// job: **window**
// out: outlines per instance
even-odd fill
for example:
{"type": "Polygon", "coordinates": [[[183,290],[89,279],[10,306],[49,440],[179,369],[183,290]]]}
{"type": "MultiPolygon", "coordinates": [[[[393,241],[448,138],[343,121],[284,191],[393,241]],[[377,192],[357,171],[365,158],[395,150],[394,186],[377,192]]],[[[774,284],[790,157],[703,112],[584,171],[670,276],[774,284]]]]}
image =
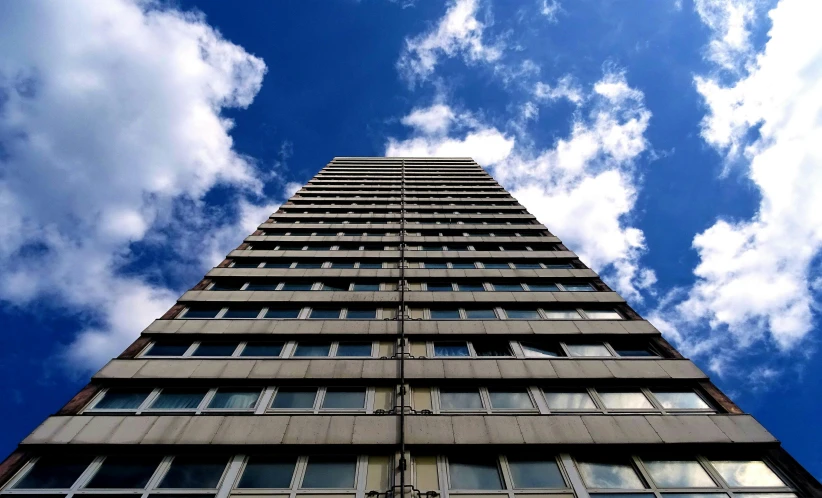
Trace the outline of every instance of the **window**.
{"type": "Polygon", "coordinates": [[[441,410],[483,410],[482,400],[478,389],[466,389],[440,388],[440,406],[441,410]]]}
{"type": "Polygon", "coordinates": [[[266,313],[264,317],[267,318],[281,319],[294,318],[298,318],[301,310],[300,308],[269,308],[266,313]]]}
{"type": "Polygon", "coordinates": [[[379,269],[383,268],[383,264],[378,262],[363,262],[359,263],[359,268],[362,269],[379,269]]]}
{"type": "Polygon", "coordinates": [[[449,459],[448,468],[450,480],[450,489],[481,490],[503,490],[503,484],[496,461],[489,459],[485,460],[477,459],[469,459],[465,458],[457,459],[449,459]]]}
{"type": "Polygon", "coordinates": [[[736,487],[779,487],[786,485],[763,461],[712,461],[713,466],[729,486],[736,487]]]}
{"type": "Polygon", "coordinates": [[[458,287],[459,291],[468,292],[481,292],[485,291],[484,285],[480,284],[459,284],[458,287]]]}
{"type": "Polygon", "coordinates": [[[337,308],[315,308],[311,310],[309,318],[312,319],[337,319],[340,317],[341,309],[337,308]]]}
{"type": "Polygon", "coordinates": [[[525,319],[536,320],[541,318],[537,310],[517,309],[505,309],[506,314],[509,319],[525,319]]]}
{"type": "Polygon", "coordinates": [[[157,341],[149,348],[145,355],[152,356],[182,356],[188,349],[191,343],[189,342],[181,342],[157,341]]]}
{"type": "Polygon", "coordinates": [[[284,344],[280,342],[273,342],[253,341],[247,343],[240,354],[240,356],[247,357],[253,357],[257,356],[262,357],[276,357],[281,355],[284,344]]]}
{"type": "Polygon", "coordinates": [[[644,409],[654,409],[653,406],[641,391],[631,392],[603,391],[601,389],[598,393],[600,398],[607,409],[629,410],[644,409]]]}
{"type": "Polygon", "coordinates": [[[301,486],[304,489],[347,489],[354,488],[355,483],[356,461],[356,457],[317,457],[313,456],[309,458],[301,486]]]}
{"type": "Polygon", "coordinates": [[[493,286],[495,291],[519,292],[524,291],[522,284],[518,283],[494,283],[493,286]]]}
{"type": "Polygon", "coordinates": [[[239,343],[237,342],[204,342],[199,344],[192,354],[192,356],[200,357],[223,356],[231,356],[236,349],[239,343]]]}
{"type": "Polygon", "coordinates": [[[483,262],[482,264],[484,268],[489,269],[509,269],[511,268],[509,264],[508,263],[500,262],[483,262]]]}
{"type": "Polygon", "coordinates": [[[579,471],[588,488],[615,489],[644,489],[645,486],[634,469],[630,464],[624,463],[598,462],[596,461],[581,461],[577,463],[579,471]]]}
{"type": "Polygon", "coordinates": [[[267,268],[283,269],[291,267],[292,263],[288,262],[271,262],[271,261],[265,263],[264,267],[267,268]]]}
{"type": "Polygon", "coordinates": [[[563,284],[564,290],[571,292],[588,292],[595,291],[594,287],[590,284],[563,284]]]}
{"type": "Polygon", "coordinates": [[[459,309],[430,309],[431,319],[461,319],[459,309]]]}
{"type": "Polygon", "coordinates": [[[474,263],[472,262],[459,262],[455,263],[452,263],[452,268],[457,269],[475,269],[476,267],[474,263]]]}
{"type": "Polygon", "coordinates": [[[260,390],[248,389],[221,389],[217,390],[214,396],[209,403],[208,408],[213,409],[231,409],[246,410],[254,408],[260,395],[260,390]]]}
{"type": "Polygon", "coordinates": [[[151,405],[151,409],[182,410],[193,410],[197,408],[208,390],[202,389],[182,389],[168,388],[163,390],[151,405]]]}
{"type": "Polygon", "coordinates": [[[110,488],[144,488],[160,463],[160,457],[116,457],[108,456],[94,476],[85,487],[93,489],[110,488]]]}
{"type": "Polygon", "coordinates": [[[660,356],[648,347],[624,347],[614,346],[613,348],[619,356],[624,357],[655,357],[660,356]]]}
{"type": "Polygon", "coordinates": [[[191,308],[186,311],[183,318],[188,319],[206,319],[215,318],[221,310],[220,308],[191,308]]]}
{"type": "Polygon", "coordinates": [[[227,458],[223,457],[175,457],[168,471],[160,483],[159,488],[216,488],[219,483],[227,463],[227,458]]]}
{"type": "Polygon", "coordinates": [[[234,268],[243,268],[247,269],[252,268],[257,268],[261,265],[260,264],[259,262],[245,262],[235,261],[233,265],[231,266],[234,268]]]}
{"type": "Polygon", "coordinates": [[[70,488],[91,462],[91,458],[73,455],[69,457],[40,457],[31,470],[19,481],[15,484],[14,489],[70,488]]]}
{"type": "Polygon", "coordinates": [[[515,263],[515,268],[520,269],[540,269],[543,267],[538,263],[524,263],[518,262],[520,263],[515,263]]]}
{"type": "Polygon", "coordinates": [[[557,345],[552,345],[523,342],[521,346],[526,357],[560,357],[564,355],[557,345]]]}
{"type": "Polygon", "coordinates": [[[675,392],[671,391],[662,392],[654,390],[653,395],[664,409],[680,409],[709,410],[711,408],[699,395],[692,391],[675,392]]]}
{"type": "Polygon", "coordinates": [[[222,318],[231,319],[252,319],[257,318],[261,310],[260,308],[252,309],[254,308],[230,308],[223,316],[222,318]]]}
{"type": "Polygon", "coordinates": [[[336,356],[345,357],[355,357],[359,356],[366,357],[370,357],[372,353],[372,343],[368,342],[340,342],[337,349],[336,356]]]}
{"type": "Polygon", "coordinates": [[[509,457],[508,462],[514,487],[519,489],[540,488],[564,488],[567,486],[556,462],[552,460],[540,460],[515,458],[509,457]]]}
{"type": "Polygon", "coordinates": [[[94,405],[93,409],[134,409],[138,408],[151,392],[151,389],[108,389],[100,400],[94,405]]]}
{"type": "Polygon", "coordinates": [[[467,343],[463,342],[434,342],[434,356],[445,357],[465,357],[469,356],[469,351],[467,343]]]}
{"type": "Polygon", "coordinates": [[[509,343],[506,341],[474,341],[473,345],[476,355],[481,357],[486,356],[512,356],[512,354],[509,343]]]}
{"type": "Polygon", "coordinates": [[[547,319],[554,320],[575,320],[581,318],[578,312],[574,310],[546,310],[545,313],[547,319]]]}
{"type": "Polygon", "coordinates": [[[528,284],[529,290],[535,292],[554,292],[559,291],[559,287],[554,284],[528,284]]]}
{"type": "Polygon", "coordinates": [[[274,397],[271,408],[278,409],[312,409],[313,407],[317,392],[317,388],[279,388],[274,397]]]}
{"type": "Polygon", "coordinates": [[[322,268],[323,263],[311,262],[298,262],[295,266],[295,268],[304,269],[317,269],[322,268]]]}
{"type": "Polygon", "coordinates": [[[429,282],[426,287],[428,291],[433,292],[449,292],[453,291],[453,287],[451,283],[433,282],[429,282]]]}
{"type": "Polygon", "coordinates": [[[353,291],[380,291],[380,283],[376,282],[367,282],[365,283],[359,282],[353,284],[353,291]]]}
{"type": "Polygon", "coordinates": [[[276,291],[279,284],[275,282],[266,283],[264,282],[251,282],[244,290],[251,291],[276,291]]]}
{"type": "Polygon", "coordinates": [[[595,320],[621,320],[622,316],[615,311],[586,310],[583,310],[588,319],[595,320]]]}
{"type": "Polygon", "coordinates": [[[496,389],[488,389],[492,409],[533,409],[534,406],[529,395],[526,390],[496,389]]]}
{"type": "Polygon", "coordinates": [[[545,391],[544,394],[549,409],[557,411],[595,410],[597,408],[587,391],[545,391]]]}
{"type": "Polygon", "coordinates": [[[658,487],[671,488],[710,487],[716,487],[716,485],[702,466],[696,461],[651,460],[645,460],[644,463],[653,481],[658,487]]]}
{"type": "Polygon", "coordinates": [[[240,290],[243,286],[245,282],[218,282],[211,286],[209,290],[216,291],[236,291],[240,290]]]}
{"type": "Polygon", "coordinates": [[[602,344],[568,344],[566,347],[570,356],[575,357],[601,357],[612,356],[609,350],[602,344]]]}
{"type": "Polygon", "coordinates": [[[351,389],[329,388],[326,391],[322,406],[323,409],[361,409],[365,407],[365,403],[366,393],[364,388],[358,389],[351,389]]]}
{"type": "Polygon", "coordinates": [[[466,309],[466,319],[497,319],[496,313],[494,309],[466,309]]]}
{"type": "Polygon", "coordinates": [[[253,489],[270,488],[281,489],[290,487],[296,464],[296,459],[292,458],[252,456],[249,460],[244,469],[237,487],[241,489],[253,489]]]}
{"type": "Polygon", "coordinates": [[[332,262],[331,267],[334,268],[348,269],[352,269],[356,266],[354,262],[332,262]]]}
{"type": "Polygon", "coordinates": [[[320,357],[329,356],[331,346],[331,342],[320,342],[316,343],[300,342],[297,346],[293,356],[297,357],[316,356],[320,357]]]}
{"type": "Polygon", "coordinates": [[[377,314],[377,310],[373,308],[372,309],[362,308],[360,309],[348,309],[346,314],[346,318],[354,320],[355,319],[375,319],[377,314]]]}
{"type": "Polygon", "coordinates": [[[307,291],[312,289],[314,283],[306,282],[285,282],[280,290],[287,291],[307,291]]]}

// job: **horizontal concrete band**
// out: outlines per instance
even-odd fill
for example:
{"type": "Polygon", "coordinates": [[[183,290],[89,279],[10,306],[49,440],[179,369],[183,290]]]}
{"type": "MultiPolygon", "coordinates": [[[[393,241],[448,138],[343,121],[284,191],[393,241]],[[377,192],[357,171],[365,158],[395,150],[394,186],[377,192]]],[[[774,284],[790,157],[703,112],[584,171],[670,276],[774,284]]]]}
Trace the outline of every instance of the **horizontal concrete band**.
{"type": "MultiPolygon", "coordinates": [[[[263,223],[258,227],[263,230],[270,229],[276,229],[285,231],[290,230],[313,230],[328,231],[332,230],[345,231],[350,231],[362,229],[364,231],[381,229],[382,230],[398,230],[403,226],[399,223],[389,224],[383,224],[378,227],[374,225],[362,223],[355,224],[353,223],[346,224],[338,223],[334,224],[304,223],[263,223]]],[[[425,230],[434,230],[438,229],[459,230],[466,232],[477,230],[481,230],[485,232],[493,232],[496,230],[515,230],[518,232],[538,231],[543,232],[548,229],[542,225],[530,224],[515,225],[495,224],[462,224],[447,228],[443,225],[409,225],[405,228],[410,231],[425,230]]]]}
{"type": "MultiPolygon", "coordinates": [[[[486,281],[511,278],[528,279],[545,279],[596,278],[598,274],[590,269],[483,269],[425,269],[405,268],[405,279],[429,278],[434,279],[462,278],[469,277],[473,279],[486,281]]],[[[349,269],[331,268],[305,269],[296,268],[292,269],[272,268],[244,268],[216,267],[207,272],[206,277],[278,277],[301,278],[391,278],[398,279],[400,275],[400,269],[367,269],[353,268],[349,269]]]]}
{"type": "MultiPolygon", "coordinates": [[[[409,236],[405,238],[405,243],[409,245],[420,244],[438,244],[459,243],[467,244],[474,243],[493,243],[501,245],[515,243],[561,243],[560,239],[554,236],[525,236],[519,237],[497,236],[409,236]]],[[[256,235],[250,235],[245,238],[245,242],[272,242],[295,243],[301,242],[310,243],[340,243],[353,242],[399,244],[402,239],[398,236],[336,236],[274,235],[270,236],[256,235]]]]}
{"type": "MultiPolygon", "coordinates": [[[[541,260],[564,259],[576,259],[577,255],[571,251],[406,251],[406,259],[422,259],[464,258],[473,260],[482,259],[497,259],[509,261],[520,259],[541,260]]],[[[227,257],[252,257],[263,258],[267,257],[304,258],[326,257],[331,258],[371,258],[387,260],[399,260],[401,251],[358,251],[345,250],[331,251],[318,251],[242,250],[232,250],[227,257]]]]}
{"type": "MultiPolygon", "coordinates": [[[[272,384],[282,379],[324,379],[381,380],[398,378],[398,361],[394,359],[258,359],[242,358],[220,359],[181,358],[173,359],[141,359],[114,359],[95,374],[94,379],[213,379],[220,382],[248,379],[270,379],[272,384]]],[[[408,380],[439,379],[525,379],[539,381],[558,379],[572,380],[579,379],[707,379],[706,375],[689,360],[683,359],[630,359],[599,360],[587,359],[446,359],[414,359],[405,360],[405,375],[408,380]]]]}
{"type": "MultiPolygon", "coordinates": [[[[531,303],[538,305],[548,303],[568,303],[571,308],[588,304],[609,303],[625,303],[624,299],[615,292],[501,292],[493,291],[471,292],[450,292],[406,291],[404,295],[405,303],[412,307],[417,304],[444,303],[452,303],[463,304],[480,303],[484,305],[501,306],[523,303],[531,303]]],[[[400,293],[395,291],[222,291],[199,290],[185,292],[180,298],[179,302],[193,303],[198,302],[252,303],[278,302],[309,303],[343,303],[349,306],[355,306],[365,303],[400,303],[400,293]]]]}
{"type": "MultiPolygon", "coordinates": [[[[310,335],[319,334],[398,335],[399,322],[392,320],[370,320],[226,319],[214,319],[196,320],[175,319],[171,320],[156,320],[142,332],[150,334],[230,334],[310,335]]],[[[659,335],[659,331],[649,322],[644,320],[458,320],[412,320],[405,322],[405,334],[410,336],[433,335],[522,335],[639,334],[659,335]]]]}
{"type": "MultiPolygon", "coordinates": [[[[319,415],[201,416],[144,416],[108,415],[104,416],[53,416],[48,419],[23,441],[22,445],[83,444],[196,444],[224,445],[269,444],[346,445],[397,444],[397,416],[319,415]]],[[[434,416],[408,415],[406,421],[406,443],[410,445],[500,444],[618,444],[709,443],[769,443],[777,440],[749,415],[606,415],[498,416],[494,415],[434,416]]]]}

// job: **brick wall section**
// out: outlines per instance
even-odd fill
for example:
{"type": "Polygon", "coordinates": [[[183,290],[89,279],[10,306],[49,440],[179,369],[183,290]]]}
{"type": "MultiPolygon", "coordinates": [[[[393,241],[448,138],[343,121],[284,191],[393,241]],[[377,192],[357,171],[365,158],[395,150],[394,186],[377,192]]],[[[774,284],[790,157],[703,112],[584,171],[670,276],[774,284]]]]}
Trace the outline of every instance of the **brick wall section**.
{"type": "Polygon", "coordinates": [[[662,352],[664,357],[668,358],[683,359],[684,357],[666,340],[660,336],[652,339],[653,344],[662,352]]]}
{"type": "Polygon", "coordinates": [[[7,481],[13,477],[27,461],[29,457],[28,453],[18,450],[14,450],[0,465],[0,486],[4,485],[7,481]]]}
{"type": "Polygon", "coordinates": [[[236,249],[237,250],[247,250],[250,245],[249,243],[243,242],[245,243],[241,243],[236,249]]]}
{"type": "Polygon", "coordinates": [[[130,359],[136,357],[139,352],[147,346],[150,341],[149,337],[139,337],[125,350],[116,358],[121,359],[130,359]]]}
{"type": "Polygon", "coordinates": [[[79,392],[65,405],[57,412],[57,415],[73,415],[78,413],[82,407],[86,406],[91,399],[99,390],[99,386],[88,384],[79,392]]]}
{"type": "Polygon", "coordinates": [[[170,308],[160,319],[163,320],[168,320],[173,319],[182,312],[185,307],[183,304],[176,304],[170,308]]]}
{"type": "Polygon", "coordinates": [[[626,304],[619,304],[614,307],[624,316],[630,320],[642,320],[642,317],[637,313],[629,306],[626,304]]]}
{"type": "Polygon", "coordinates": [[[211,279],[202,279],[198,284],[194,286],[191,290],[205,290],[212,281],[211,279]]]}
{"type": "Polygon", "coordinates": [[[734,414],[740,414],[744,413],[742,410],[711,382],[701,382],[700,385],[705,392],[710,395],[714,402],[727,412],[734,414]]]}
{"type": "Polygon", "coordinates": [[[223,268],[227,267],[231,264],[232,260],[228,259],[224,259],[221,263],[216,266],[219,268],[223,268]]]}

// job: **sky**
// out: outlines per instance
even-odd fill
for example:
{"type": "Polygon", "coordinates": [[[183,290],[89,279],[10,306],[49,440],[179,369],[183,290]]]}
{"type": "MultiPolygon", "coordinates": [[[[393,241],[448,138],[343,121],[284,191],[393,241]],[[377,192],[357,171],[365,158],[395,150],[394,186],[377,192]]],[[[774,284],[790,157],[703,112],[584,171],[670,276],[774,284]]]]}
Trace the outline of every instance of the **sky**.
{"type": "Polygon", "coordinates": [[[83,386],[93,372],[118,353],[307,180],[335,156],[472,156],[734,399],[763,423],[808,470],[822,478],[822,439],[817,413],[822,408],[819,311],[822,294],[822,57],[822,2],[815,0],[315,0],[225,2],[106,0],[0,2],[0,337],[0,411],[4,419],[0,451],[4,455],[83,386]]]}

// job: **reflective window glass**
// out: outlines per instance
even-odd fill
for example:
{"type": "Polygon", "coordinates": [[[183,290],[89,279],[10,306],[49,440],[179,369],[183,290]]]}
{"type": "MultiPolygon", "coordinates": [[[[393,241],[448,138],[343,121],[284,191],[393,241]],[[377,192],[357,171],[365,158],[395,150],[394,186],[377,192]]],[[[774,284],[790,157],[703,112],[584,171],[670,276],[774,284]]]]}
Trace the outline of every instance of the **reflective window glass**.
{"type": "Polygon", "coordinates": [[[565,488],[566,484],[555,460],[546,460],[522,459],[509,457],[508,461],[511,472],[514,487],[519,489],[540,488],[565,488]]]}
{"type": "Polygon", "coordinates": [[[295,267],[295,268],[306,269],[317,269],[322,268],[323,263],[313,262],[298,262],[295,267]]]}
{"type": "Polygon", "coordinates": [[[566,346],[570,356],[575,357],[597,357],[612,356],[609,350],[602,344],[567,344],[566,346]]]}
{"type": "Polygon", "coordinates": [[[724,480],[732,487],[776,487],[785,485],[779,477],[762,461],[712,461],[713,465],[724,480]]]}
{"type": "Polygon", "coordinates": [[[215,318],[216,316],[221,310],[220,308],[193,308],[187,310],[183,318],[188,319],[204,319],[215,318]]]}
{"type": "Polygon", "coordinates": [[[530,291],[537,292],[554,292],[559,291],[559,287],[554,284],[528,284],[530,291]]]}
{"type": "Polygon", "coordinates": [[[459,284],[458,287],[459,291],[468,292],[481,292],[485,291],[484,285],[480,284],[459,284]]]}
{"type": "Polygon", "coordinates": [[[512,356],[512,354],[509,343],[506,341],[474,341],[473,345],[477,356],[512,356]]]}
{"type": "Polygon", "coordinates": [[[276,291],[278,284],[278,282],[251,282],[246,288],[245,290],[250,291],[276,291]]]}
{"type": "Polygon", "coordinates": [[[14,489],[70,488],[91,462],[92,458],[73,455],[64,457],[41,457],[24,477],[15,484],[14,489]]]}
{"type": "Polygon", "coordinates": [[[584,311],[588,319],[595,320],[621,320],[622,316],[615,311],[586,310],[584,311]]]}
{"type": "Polygon", "coordinates": [[[362,409],[365,405],[365,401],[366,393],[364,388],[352,389],[328,388],[325,395],[322,405],[322,409],[362,409]]]}
{"type": "Polygon", "coordinates": [[[257,318],[261,310],[260,308],[229,308],[222,318],[231,319],[252,319],[257,318]]]}
{"type": "Polygon", "coordinates": [[[191,410],[196,409],[207,392],[205,389],[180,389],[168,388],[162,390],[159,396],[154,401],[151,406],[152,409],[168,409],[191,410]]]}
{"type": "Polygon", "coordinates": [[[593,286],[589,284],[562,284],[566,291],[579,292],[587,292],[595,290],[593,286]]]}
{"type": "Polygon", "coordinates": [[[380,262],[360,262],[359,267],[361,269],[379,269],[383,267],[383,264],[380,262]]]}
{"type": "Polygon", "coordinates": [[[454,269],[475,269],[475,264],[472,262],[468,263],[464,263],[456,262],[451,264],[454,269]]]}
{"type": "Polygon", "coordinates": [[[428,269],[444,269],[448,268],[447,263],[441,262],[425,262],[425,268],[428,269]]]}
{"type": "Polygon", "coordinates": [[[192,354],[192,356],[231,356],[239,344],[238,342],[201,342],[196,348],[192,354]]]}
{"type": "Polygon", "coordinates": [[[558,345],[539,344],[523,342],[521,346],[526,357],[559,357],[564,356],[558,345]]]}
{"type": "Polygon", "coordinates": [[[314,319],[338,319],[340,315],[341,311],[339,308],[315,308],[311,310],[309,318],[314,319]]]}
{"type": "Polygon", "coordinates": [[[659,487],[666,488],[716,487],[716,485],[707,472],[697,461],[650,460],[645,460],[644,463],[652,479],[659,487]]]}
{"type": "Polygon", "coordinates": [[[649,348],[635,347],[620,347],[614,346],[614,350],[616,351],[619,356],[628,357],[654,357],[659,356],[649,348]]]}
{"type": "Polygon", "coordinates": [[[300,388],[279,388],[275,395],[271,407],[277,409],[309,409],[313,408],[316,395],[316,388],[310,388],[306,389],[300,388]]]}
{"type": "Polygon", "coordinates": [[[434,342],[434,356],[453,357],[462,357],[469,356],[469,350],[466,342],[434,342]]]}
{"type": "Polygon", "coordinates": [[[329,342],[316,343],[306,342],[299,342],[293,355],[294,357],[312,356],[328,356],[330,352],[331,343],[329,342]]]}
{"type": "Polygon", "coordinates": [[[538,263],[521,263],[519,262],[514,264],[517,269],[539,269],[543,267],[538,263]]]}
{"type": "Polygon", "coordinates": [[[304,291],[311,290],[314,284],[310,282],[287,282],[283,284],[283,285],[281,290],[286,291],[304,291]]]}
{"type": "Polygon", "coordinates": [[[301,310],[300,308],[269,308],[265,315],[265,318],[285,319],[286,318],[297,318],[301,310]]]}
{"type": "Polygon", "coordinates": [[[579,461],[578,468],[583,479],[589,488],[615,489],[643,489],[646,487],[641,480],[634,469],[630,464],[588,461],[579,461]]]}
{"type": "Polygon", "coordinates": [[[487,269],[510,269],[510,265],[508,263],[500,262],[484,262],[483,267],[487,269]]]}
{"type": "Polygon", "coordinates": [[[497,317],[495,311],[492,309],[466,309],[466,315],[467,319],[496,319],[497,317]]]}
{"type": "Polygon", "coordinates": [[[274,457],[267,456],[263,457],[259,456],[252,456],[249,460],[244,469],[237,487],[243,489],[280,488],[289,488],[296,464],[296,459],[292,458],[274,457]]]}
{"type": "Polygon", "coordinates": [[[355,263],[353,262],[333,262],[331,266],[333,268],[343,268],[347,269],[354,268],[355,263]]]}
{"type": "Polygon", "coordinates": [[[490,402],[493,409],[533,409],[533,404],[529,395],[525,390],[495,389],[489,389],[490,402]]]}
{"type": "Polygon", "coordinates": [[[245,283],[241,281],[225,281],[216,283],[208,290],[215,291],[235,291],[240,290],[245,283]]]}
{"type": "Polygon", "coordinates": [[[353,290],[358,291],[380,291],[380,284],[377,282],[371,282],[361,283],[359,282],[354,284],[353,290]]]}
{"type": "Polygon", "coordinates": [[[313,456],[309,458],[301,488],[306,489],[349,489],[354,488],[356,467],[356,457],[315,457],[313,456]]]}
{"type": "Polygon", "coordinates": [[[224,457],[175,457],[168,471],[160,483],[159,488],[216,488],[219,483],[228,460],[224,457]]]}
{"type": "Polygon", "coordinates": [[[134,409],[138,408],[151,392],[151,389],[108,389],[100,400],[94,405],[93,409],[134,409]]]}
{"type": "Polygon", "coordinates": [[[677,392],[667,391],[653,391],[654,396],[665,409],[710,409],[711,407],[698,395],[692,391],[677,392]]]}
{"type": "Polygon", "coordinates": [[[430,282],[427,285],[427,290],[433,292],[449,292],[453,291],[452,284],[448,283],[430,282]]]}
{"type": "Polygon", "coordinates": [[[265,263],[264,267],[267,268],[290,268],[290,267],[292,263],[290,262],[286,262],[270,261],[265,263]]]}
{"type": "Polygon", "coordinates": [[[496,291],[517,292],[524,291],[522,284],[518,283],[494,283],[493,286],[496,291]]]}
{"type": "Polygon", "coordinates": [[[352,320],[375,319],[377,314],[377,309],[353,308],[348,308],[346,315],[346,319],[352,320]]]}
{"type": "Polygon", "coordinates": [[[431,319],[460,319],[460,313],[458,309],[430,309],[431,319]]]}
{"type": "Polygon", "coordinates": [[[95,489],[104,488],[144,488],[161,461],[160,457],[116,457],[108,456],[104,461],[99,469],[86,487],[95,489]]]}
{"type": "Polygon", "coordinates": [[[248,342],[240,354],[240,356],[246,357],[257,356],[276,357],[281,355],[284,344],[280,342],[272,342],[254,341],[252,342],[248,342]]]}
{"type": "Polygon", "coordinates": [[[508,318],[511,319],[530,319],[535,320],[541,318],[537,310],[511,309],[506,309],[505,311],[508,318]]]}
{"type": "Polygon", "coordinates": [[[215,394],[209,403],[207,408],[220,409],[253,409],[260,394],[260,390],[248,389],[224,389],[220,388],[215,394]]]}
{"type": "Polygon", "coordinates": [[[565,410],[592,410],[597,408],[587,391],[547,391],[544,393],[549,409],[558,411],[565,410]]]}
{"type": "Polygon", "coordinates": [[[574,310],[545,310],[545,314],[547,319],[554,320],[572,320],[581,318],[578,312],[574,310]]]}
{"type": "Polygon", "coordinates": [[[180,342],[158,341],[153,344],[144,355],[151,356],[182,356],[187,350],[191,344],[190,342],[180,342]]]}
{"type": "Polygon", "coordinates": [[[654,409],[653,405],[650,403],[643,393],[639,392],[626,392],[604,391],[599,391],[599,396],[607,409],[654,409]]]}
{"type": "Polygon", "coordinates": [[[372,343],[368,342],[340,342],[335,356],[345,357],[346,356],[359,356],[370,357],[372,353],[372,343]]]}
{"type": "Polygon", "coordinates": [[[493,459],[482,460],[476,459],[459,459],[451,458],[449,462],[450,489],[483,490],[503,490],[503,484],[496,461],[493,459]]]}
{"type": "Polygon", "coordinates": [[[258,268],[260,264],[259,262],[249,261],[251,262],[235,261],[232,267],[235,268],[246,268],[244,269],[253,268],[258,268]]]}
{"type": "Polygon", "coordinates": [[[440,388],[440,406],[442,410],[479,410],[483,409],[482,403],[479,390],[475,389],[462,389],[440,388]]]}

